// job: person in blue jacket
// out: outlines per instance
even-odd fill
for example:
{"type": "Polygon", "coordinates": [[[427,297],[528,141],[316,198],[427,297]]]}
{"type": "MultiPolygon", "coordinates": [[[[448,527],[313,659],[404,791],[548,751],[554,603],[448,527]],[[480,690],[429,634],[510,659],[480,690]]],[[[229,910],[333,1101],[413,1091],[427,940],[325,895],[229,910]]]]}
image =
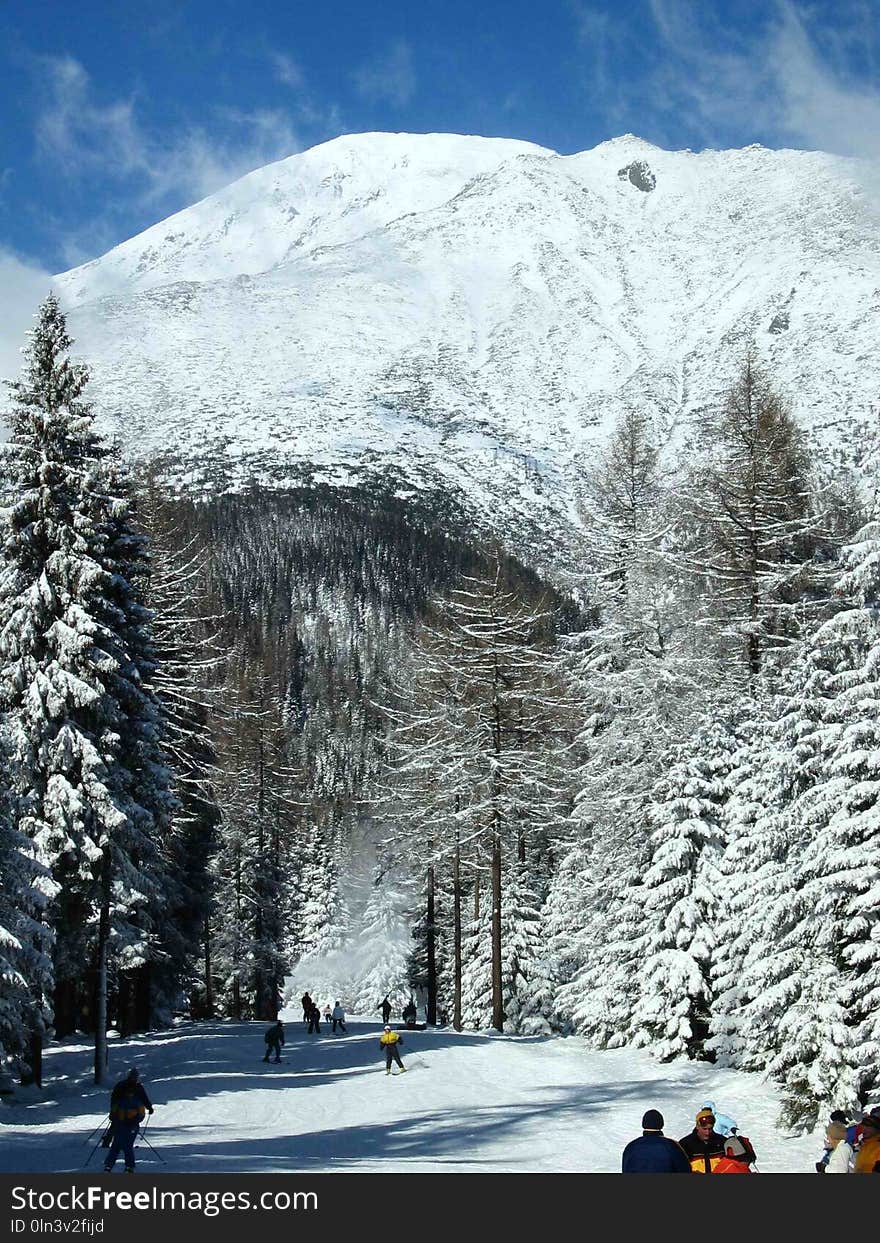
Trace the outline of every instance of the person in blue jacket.
{"type": "Polygon", "coordinates": [[[714,1130],[726,1138],[738,1130],[738,1124],[729,1116],[716,1111],[714,1102],[708,1098],[702,1104],[701,1109],[710,1111],[715,1117],[714,1130]]]}
{"type": "Polygon", "coordinates": [[[642,1118],[643,1134],[629,1143],[623,1151],[622,1160],[622,1173],[691,1173],[691,1167],[687,1155],[677,1142],[663,1135],[664,1118],[656,1109],[649,1109],[642,1118]]]}

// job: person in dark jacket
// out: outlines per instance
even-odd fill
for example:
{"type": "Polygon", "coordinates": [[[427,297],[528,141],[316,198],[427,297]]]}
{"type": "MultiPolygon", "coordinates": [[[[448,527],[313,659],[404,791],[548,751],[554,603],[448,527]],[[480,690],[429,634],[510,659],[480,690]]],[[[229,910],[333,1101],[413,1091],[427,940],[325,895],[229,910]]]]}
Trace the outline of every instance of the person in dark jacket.
{"type": "Polygon", "coordinates": [[[279,1019],[268,1028],[265,1034],[266,1052],[263,1061],[268,1062],[270,1058],[270,1055],[274,1053],[274,1061],[277,1063],[281,1061],[280,1053],[281,1049],[285,1042],[285,1038],[283,1022],[279,1019]]]}
{"type": "Polygon", "coordinates": [[[125,1077],[116,1084],[111,1092],[110,1111],[112,1143],[103,1167],[106,1172],[111,1172],[121,1150],[125,1163],[125,1172],[133,1174],[135,1166],[134,1145],[141,1123],[146,1113],[153,1114],[153,1106],[143,1086],[139,1081],[139,1072],[133,1067],[125,1077]]]}
{"type": "Polygon", "coordinates": [[[309,1022],[310,1014],[313,1003],[311,998],[308,992],[304,992],[301,1001],[303,1012],[303,1018],[304,1022],[309,1022]]]}
{"type": "Polygon", "coordinates": [[[381,1010],[383,1024],[387,1024],[390,1018],[392,1007],[388,995],[386,995],[377,1008],[381,1010]]]}
{"type": "Polygon", "coordinates": [[[679,1141],[689,1159],[692,1172],[700,1174],[713,1173],[721,1160],[725,1157],[725,1137],[714,1129],[715,1115],[706,1108],[702,1108],[696,1115],[694,1130],[679,1141]]]}
{"type": "Polygon", "coordinates": [[[690,1162],[682,1147],[673,1140],[663,1135],[664,1118],[656,1109],[649,1109],[642,1118],[643,1134],[629,1143],[623,1151],[622,1160],[622,1173],[691,1173],[690,1162]]]}
{"type": "Polygon", "coordinates": [[[309,1025],[308,1028],[308,1034],[314,1033],[321,1034],[320,1024],[321,1014],[319,1007],[314,1003],[312,1003],[308,1018],[309,1025]]]}

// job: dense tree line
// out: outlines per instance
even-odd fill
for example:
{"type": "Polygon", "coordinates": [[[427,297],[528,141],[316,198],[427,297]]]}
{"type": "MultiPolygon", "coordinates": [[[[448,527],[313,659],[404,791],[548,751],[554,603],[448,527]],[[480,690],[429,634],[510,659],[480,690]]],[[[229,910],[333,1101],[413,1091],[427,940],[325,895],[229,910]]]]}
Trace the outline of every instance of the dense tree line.
{"type": "Polygon", "coordinates": [[[108,1024],[125,1034],[180,1014],[274,1018],[287,974],[299,962],[353,1011],[420,989],[431,1021],[444,1010],[457,1027],[575,1032],[602,1046],[630,1044],[774,1074],[785,1086],[789,1122],[809,1124],[826,1105],[854,1109],[876,1090],[880,985],[880,836],[875,815],[880,534],[875,522],[876,463],[815,453],[751,349],[717,409],[707,410],[678,445],[660,445],[643,410],[625,410],[583,481],[581,558],[575,603],[469,527],[441,496],[401,497],[395,483],[248,489],[195,503],[165,487],[161,461],[133,475],[95,431],[60,309],[50,297],[31,337],[23,378],[12,386],[11,438],[2,456],[3,567],[0,576],[0,734],[5,776],[0,796],[0,1042],[39,1078],[41,1046],[49,1034],[95,1033],[97,1077],[104,1072],[108,1024]],[[365,874],[357,911],[350,877],[365,874]]]}

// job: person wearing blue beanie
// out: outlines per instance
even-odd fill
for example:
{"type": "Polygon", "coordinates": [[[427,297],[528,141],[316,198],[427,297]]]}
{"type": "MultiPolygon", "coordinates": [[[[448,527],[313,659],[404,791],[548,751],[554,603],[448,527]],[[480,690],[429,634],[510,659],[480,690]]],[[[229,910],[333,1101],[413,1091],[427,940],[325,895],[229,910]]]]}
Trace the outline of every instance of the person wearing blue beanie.
{"type": "Polygon", "coordinates": [[[679,1144],[663,1135],[664,1118],[657,1109],[648,1109],[642,1117],[642,1134],[627,1145],[622,1154],[622,1173],[691,1173],[690,1164],[687,1156],[679,1144]]]}

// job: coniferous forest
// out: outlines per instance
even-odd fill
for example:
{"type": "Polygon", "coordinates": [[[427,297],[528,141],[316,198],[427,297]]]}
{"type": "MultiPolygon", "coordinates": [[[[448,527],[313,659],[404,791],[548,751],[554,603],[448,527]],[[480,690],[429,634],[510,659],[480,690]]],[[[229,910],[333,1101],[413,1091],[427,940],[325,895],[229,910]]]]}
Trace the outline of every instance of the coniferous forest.
{"type": "Polygon", "coordinates": [[[443,1013],[456,1028],[580,1034],[599,1047],[632,1046],[772,1074],[783,1086],[789,1124],[810,1127],[827,1108],[859,1109],[877,1089],[880,1016],[880,529],[871,426],[829,448],[809,439],[753,348],[718,363],[732,379],[719,408],[705,410],[673,449],[635,404],[610,429],[581,481],[579,563],[535,570],[442,494],[403,495],[391,479],[353,487],[248,488],[195,502],[169,483],[161,461],[130,463],[95,430],[85,365],[74,361],[63,313],[51,296],[40,309],[20,377],[10,385],[2,473],[0,603],[0,736],[4,776],[0,809],[0,1046],[22,1074],[39,1083],[45,1043],[83,1031],[94,1037],[96,1081],[105,1075],[107,1029],[126,1035],[187,1017],[275,1018],[290,970],[341,948],[354,927],[345,876],[368,842],[373,875],[357,924],[364,968],[333,982],[351,1011],[372,1010],[382,993],[424,990],[430,1023],[443,1013]]]}

